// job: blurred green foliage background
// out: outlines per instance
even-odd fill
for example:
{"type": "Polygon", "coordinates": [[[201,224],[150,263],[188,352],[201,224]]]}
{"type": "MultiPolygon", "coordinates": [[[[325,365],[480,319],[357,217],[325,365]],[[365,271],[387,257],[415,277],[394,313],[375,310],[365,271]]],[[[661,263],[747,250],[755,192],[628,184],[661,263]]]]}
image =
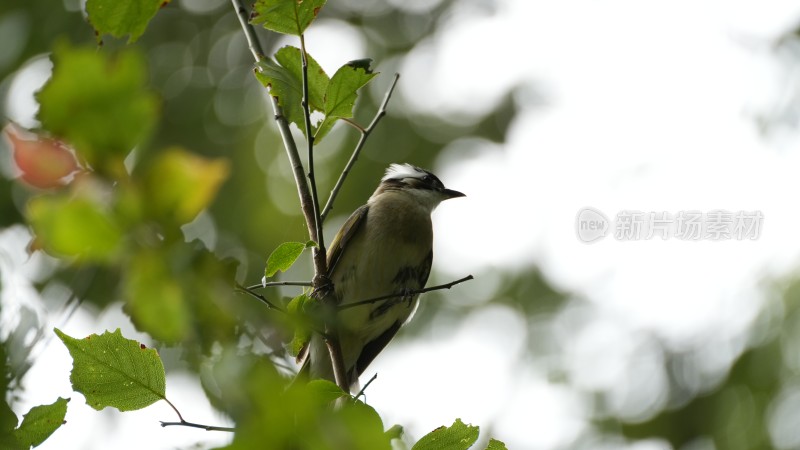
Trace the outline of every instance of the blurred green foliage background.
{"type": "MultiPolygon", "coordinates": [[[[229,343],[285,361],[281,343],[286,337],[272,314],[250,298],[238,296],[220,282],[235,269],[235,279],[246,285],[260,282],[266,257],[280,242],[307,240],[291,175],[264,90],[252,75],[253,63],[232,7],[224,0],[175,0],[158,13],[134,47],[144,56],[149,73],[148,85],[159,99],[160,117],[148,139],[135,149],[136,168],[148,168],[167,148],[181,147],[206,158],[226,160],[230,170],[209,208],[180,233],[155,246],[139,233],[133,237],[135,251],[111,264],[47,262],[44,276],[32,279],[46,309],[57,315],[67,314],[79,299],[82,308],[97,313],[124,298],[127,312],[137,309],[136,298],[162,298],[171,294],[155,289],[137,291],[172,279],[192,313],[184,326],[193,331],[153,337],[185,342],[178,357],[166,359],[167,370],[180,368],[200,372],[204,358],[218,342],[229,343]],[[75,298],[49,297],[64,286],[75,298]]],[[[542,368],[551,384],[571,390],[591,406],[565,448],[608,448],[745,449],[796,448],[800,443],[795,424],[800,417],[799,289],[795,280],[766,282],[764,306],[744,337],[730,338],[729,353],[714,373],[702,373],[697,348],[681,351],[665,344],[658,335],[642,336],[642,348],[651,350],[667,378],[658,409],[627,417],[614,413],[608,391],[577,388],[560,358],[564,334],[575,324],[567,319],[577,310],[582,321],[594,311],[588,302],[550,284],[537,267],[526,263],[511,272],[493,268],[475,276],[486,300],[466,305],[444,300],[449,293],[431,293],[399,340],[410,340],[435,324],[456,324],[475,310],[491,304],[508,306],[521,317],[528,331],[521,358],[542,368]]],[[[372,136],[340,196],[326,229],[329,242],[339,223],[368,197],[388,163],[402,161],[433,168],[442,147],[458,137],[475,137],[502,144],[517,107],[510,94],[478,120],[411,114],[399,100],[389,104],[389,113],[372,136]]],[[[59,43],[93,47],[98,39],[86,22],[80,0],[57,2],[6,0],[0,3],[0,100],[5,118],[33,128],[32,116],[19,108],[13,93],[26,80],[41,76],[42,63],[59,43]]],[[[463,6],[461,1],[443,0],[431,8],[394,8],[394,2],[329,2],[318,22],[348,24],[363,44],[363,56],[374,59],[373,68],[382,73],[358,98],[356,120],[367,124],[404,57],[463,6]]],[[[45,343],[43,321],[23,305],[2,324],[3,356],[8,362],[2,381],[7,401],[12,405],[21,389],[37,389],[24,383],[30,349],[45,343]]],[[[316,151],[318,186],[325,199],[359,136],[341,123],[316,151]]],[[[0,229],[26,223],[26,203],[42,193],[14,179],[7,143],[1,146],[4,177],[0,177],[0,229]]],[[[761,120],[765,129],[793,114],[791,108],[777,110],[761,120]]],[[[258,31],[268,54],[284,44],[274,34],[258,31]]],[[[204,381],[212,404],[230,411],[230,400],[221,396],[204,381]]],[[[102,36],[101,52],[118,52],[125,42],[102,36]]],[[[308,265],[290,274],[298,279],[309,275],[308,265]]],[[[157,329],[161,310],[144,329],[157,329]]]]}

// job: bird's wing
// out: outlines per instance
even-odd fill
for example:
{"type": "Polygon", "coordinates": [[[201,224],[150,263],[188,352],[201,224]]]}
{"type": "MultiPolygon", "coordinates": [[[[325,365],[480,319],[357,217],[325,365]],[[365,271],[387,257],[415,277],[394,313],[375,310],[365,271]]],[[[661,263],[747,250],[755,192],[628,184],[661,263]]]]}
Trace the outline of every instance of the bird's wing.
{"type": "MultiPolygon", "coordinates": [[[[397,321],[394,324],[378,337],[364,345],[355,365],[356,377],[360,376],[369,365],[394,337],[404,323],[397,321]]],[[[416,280],[418,283],[418,289],[424,288],[430,273],[433,254],[431,250],[422,263],[416,275],[416,280]]],[[[418,298],[418,293],[414,298],[418,298]]]]}
{"type": "Polygon", "coordinates": [[[356,234],[361,226],[365,221],[369,209],[369,205],[363,205],[353,212],[336,235],[329,247],[328,252],[327,264],[328,268],[328,276],[331,277],[348,243],[356,234]]]}
{"type": "Polygon", "coordinates": [[[357,379],[390,341],[392,340],[402,325],[401,321],[396,321],[391,327],[375,339],[367,343],[363,348],[356,362],[355,369],[356,373],[354,378],[357,379]]]}

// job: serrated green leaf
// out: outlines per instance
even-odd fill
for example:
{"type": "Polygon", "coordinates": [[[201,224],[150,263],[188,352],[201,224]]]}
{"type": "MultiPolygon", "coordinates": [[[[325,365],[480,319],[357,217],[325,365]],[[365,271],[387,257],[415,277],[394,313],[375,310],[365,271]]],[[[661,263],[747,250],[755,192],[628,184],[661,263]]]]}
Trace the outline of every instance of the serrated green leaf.
{"type": "Polygon", "coordinates": [[[21,424],[14,432],[17,441],[25,448],[35,447],[43,442],[64,423],[64,419],[67,411],[67,402],[70,400],[59,397],[53,404],[47,405],[42,405],[34,407],[25,415],[21,424]]]}
{"type": "Polygon", "coordinates": [[[48,252],[58,256],[76,257],[89,261],[106,261],[117,255],[124,233],[110,212],[90,198],[61,196],[44,196],[31,199],[27,206],[27,216],[35,232],[38,241],[48,252]]]}
{"type": "Polygon", "coordinates": [[[487,450],[507,450],[507,448],[503,442],[495,439],[490,439],[490,440],[486,449],[487,450]]]}
{"type": "Polygon", "coordinates": [[[119,328],[114,333],[107,332],[101,335],[93,334],[83,339],[72,338],[55,328],[55,332],[64,343],[73,359],[73,367],[70,378],[74,390],[83,394],[88,405],[97,410],[110,406],[122,411],[138,410],[165,398],[165,374],[163,365],[156,351],[135,341],[124,338],[119,328]]]}
{"type": "Polygon", "coordinates": [[[254,12],[251,18],[251,23],[256,24],[263,24],[264,28],[280,33],[300,36],[311,23],[315,19],[326,0],[258,0],[254,6],[254,12]]]}
{"type": "Polygon", "coordinates": [[[286,271],[291,267],[307,247],[307,243],[299,242],[286,242],[281,244],[272,252],[268,258],[265,272],[265,276],[268,278],[273,276],[279,271],[286,271]]]}
{"type": "Polygon", "coordinates": [[[450,427],[439,427],[421,438],[412,448],[412,450],[466,450],[477,441],[479,433],[479,427],[465,424],[458,418],[450,427]]]}
{"type": "Polygon", "coordinates": [[[314,137],[318,143],[332,128],[336,121],[341,118],[352,118],[354,105],[357,98],[357,91],[377,75],[364,66],[366,60],[358,60],[357,63],[347,64],[338,69],[329,82],[325,95],[325,104],[324,111],[325,117],[318,127],[314,137]]]}
{"type": "Polygon", "coordinates": [[[129,34],[129,44],[138,39],[144,32],[149,22],[161,8],[170,2],[170,0],[144,0],[130,1],[108,0],[86,0],[86,10],[89,21],[99,36],[105,34],[110,34],[117,39],[129,34]]]}
{"type": "MultiPolygon", "coordinates": [[[[326,90],[330,81],[329,77],[317,62],[311,55],[307,54],[307,60],[308,66],[307,70],[309,89],[309,105],[312,110],[324,111],[324,101],[326,90]]],[[[292,46],[284,46],[276,52],[275,57],[276,61],[282,66],[287,69],[298,82],[298,95],[302,100],[302,58],[300,49],[292,46]]]]}
{"type": "Polygon", "coordinates": [[[132,50],[126,50],[112,56],[92,48],[73,48],[63,43],[56,46],[53,55],[54,67],[52,76],[36,97],[40,105],[38,117],[44,128],[73,145],[78,155],[96,171],[119,172],[123,160],[131,150],[150,134],[156,122],[158,107],[157,97],[145,87],[148,74],[143,56],[132,50]]]}
{"type": "MultiPolygon", "coordinates": [[[[289,122],[294,123],[305,135],[305,119],[302,104],[303,93],[302,84],[302,65],[300,49],[290,46],[284,46],[275,54],[275,61],[268,59],[260,61],[255,75],[263,85],[270,88],[270,94],[277,98],[285,116],[289,122]]],[[[311,56],[307,55],[308,62],[309,106],[311,111],[324,111],[324,98],[330,79],[321,67],[311,56]]]]}

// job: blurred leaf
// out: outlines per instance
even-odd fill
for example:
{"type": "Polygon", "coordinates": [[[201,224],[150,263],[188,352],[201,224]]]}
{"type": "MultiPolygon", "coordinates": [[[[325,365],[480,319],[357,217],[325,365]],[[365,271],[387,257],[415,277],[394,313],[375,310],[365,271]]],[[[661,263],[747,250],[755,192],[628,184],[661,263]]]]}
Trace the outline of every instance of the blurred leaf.
{"type": "Polygon", "coordinates": [[[74,145],[79,157],[85,159],[93,169],[118,174],[122,166],[122,161],[133,148],[149,135],[155,125],[158,109],[158,101],[154,94],[145,88],[147,71],[143,57],[133,50],[122,51],[112,57],[94,48],[74,48],[62,43],[56,46],[53,55],[54,64],[53,75],[36,96],[40,106],[38,117],[44,128],[74,145]]]}
{"type": "Polygon", "coordinates": [[[35,447],[43,442],[65,422],[64,420],[67,410],[67,402],[70,400],[59,397],[53,404],[47,405],[40,405],[32,408],[24,417],[22,422],[17,430],[15,430],[15,434],[19,442],[26,448],[35,447]]]}
{"type": "Polygon", "coordinates": [[[314,397],[315,397],[324,405],[329,405],[334,401],[344,396],[349,396],[349,394],[345,393],[341,388],[334,383],[330,381],[322,379],[316,379],[308,382],[307,387],[314,397]]]}
{"type": "Polygon", "coordinates": [[[130,1],[108,0],[86,0],[86,9],[88,18],[98,35],[110,34],[116,38],[121,38],[126,35],[130,35],[128,43],[136,41],[144,32],[149,22],[153,18],[160,8],[168,4],[171,0],[140,0],[130,1]]]}
{"type": "Polygon", "coordinates": [[[253,13],[251,17],[251,23],[256,24],[263,24],[264,28],[280,33],[298,36],[302,34],[318,14],[320,9],[326,2],[326,0],[258,0],[253,7],[253,13]]]}
{"type": "Polygon", "coordinates": [[[396,439],[401,439],[404,433],[404,429],[401,425],[395,424],[385,432],[386,436],[391,440],[396,439]]]}
{"type": "Polygon", "coordinates": [[[65,178],[79,169],[75,156],[67,146],[59,141],[37,136],[31,133],[26,136],[21,128],[13,124],[9,124],[4,129],[4,134],[8,137],[15,164],[22,173],[21,179],[32,186],[39,188],[50,188],[62,186],[66,184],[65,178]]]}
{"type": "Polygon", "coordinates": [[[370,70],[367,63],[365,68],[364,60],[360,60],[355,64],[347,64],[341,67],[332,77],[325,93],[324,119],[315,133],[315,138],[318,142],[327,134],[339,118],[352,118],[354,105],[357,98],[357,91],[378,74],[370,70]]]}
{"type": "Polygon", "coordinates": [[[258,358],[236,356],[232,358],[223,357],[215,369],[219,370],[222,396],[240,402],[233,409],[237,418],[237,429],[232,443],[224,449],[259,449],[332,450],[342,449],[355,450],[390,450],[390,440],[384,433],[382,421],[373,408],[361,402],[346,402],[339,408],[332,408],[330,402],[343,393],[328,382],[312,383],[291,383],[279,375],[273,365],[258,358]],[[249,367],[243,365],[249,360],[249,367]]]}
{"type": "Polygon", "coordinates": [[[154,250],[141,250],[131,260],[125,273],[123,288],[124,295],[127,302],[125,309],[138,329],[147,333],[157,340],[169,343],[178,343],[186,339],[189,333],[191,314],[180,284],[167,265],[167,254],[154,250]]]}
{"type": "Polygon", "coordinates": [[[221,184],[228,176],[230,169],[228,162],[222,159],[210,160],[178,148],[171,148],[158,155],[156,160],[146,175],[146,203],[150,206],[157,217],[179,225],[190,222],[213,200],[221,184]]]}
{"type": "MultiPolygon", "coordinates": [[[[0,448],[12,450],[23,449],[27,450],[18,440],[14,431],[18,424],[18,420],[16,415],[9,406],[7,398],[8,394],[0,399],[0,448]]],[[[6,356],[6,342],[0,342],[0,385],[2,392],[7,393],[12,376],[6,356]]],[[[2,286],[2,281],[0,278],[0,289],[2,286]]]]}
{"type": "Polygon", "coordinates": [[[495,439],[490,439],[490,441],[487,446],[486,450],[507,450],[507,448],[503,442],[495,439]]]}
{"type": "Polygon", "coordinates": [[[449,427],[439,427],[421,438],[412,448],[412,450],[466,450],[477,441],[479,433],[479,427],[465,424],[459,419],[458,419],[449,427]]]}
{"type": "Polygon", "coordinates": [[[27,204],[27,213],[28,219],[34,230],[38,241],[48,252],[58,256],[78,257],[85,260],[98,261],[106,261],[115,256],[121,245],[123,233],[111,214],[93,200],[79,196],[71,199],[65,195],[35,197],[27,204]]]}
{"type": "Polygon", "coordinates": [[[265,276],[269,278],[273,276],[279,271],[286,271],[293,265],[305,249],[316,245],[312,240],[305,243],[299,242],[286,242],[281,244],[272,252],[268,258],[265,272],[265,276]]]}
{"type": "Polygon", "coordinates": [[[88,405],[97,410],[110,406],[122,411],[138,410],[165,398],[165,374],[163,365],[157,352],[135,341],[124,338],[119,328],[114,333],[107,332],[101,335],[93,334],[83,339],[75,339],[55,328],[55,332],[67,347],[73,359],[73,367],[70,378],[74,390],[83,394],[88,405]]]}
{"type": "Polygon", "coordinates": [[[288,315],[292,321],[294,332],[293,337],[288,346],[288,350],[289,354],[296,357],[307,343],[311,340],[312,334],[311,326],[308,321],[308,317],[304,310],[304,306],[310,299],[306,294],[302,294],[292,299],[288,304],[286,308],[288,315]]]}
{"type": "MultiPolygon", "coordinates": [[[[300,51],[297,47],[285,46],[275,54],[276,62],[266,58],[259,63],[259,68],[256,72],[256,76],[263,85],[270,88],[270,94],[275,97],[282,108],[285,116],[289,122],[294,123],[305,135],[305,119],[302,104],[303,95],[302,80],[302,65],[300,51]]],[[[324,96],[330,80],[322,68],[311,56],[307,54],[308,62],[309,104],[310,110],[324,111],[324,96]]]]}

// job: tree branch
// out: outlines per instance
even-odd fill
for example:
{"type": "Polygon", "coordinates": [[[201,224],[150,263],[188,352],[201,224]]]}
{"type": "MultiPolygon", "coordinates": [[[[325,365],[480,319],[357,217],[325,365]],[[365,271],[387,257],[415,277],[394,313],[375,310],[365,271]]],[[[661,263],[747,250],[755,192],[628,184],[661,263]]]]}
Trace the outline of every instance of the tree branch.
{"type": "Polygon", "coordinates": [[[207,431],[217,431],[234,432],[235,428],[230,427],[226,427],[206,425],[189,422],[183,420],[179,422],[170,422],[160,421],[162,427],[173,426],[182,426],[198,428],[203,429],[207,431]]]}
{"type": "MultiPolygon", "coordinates": [[[[386,108],[400,76],[399,74],[395,74],[392,83],[387,91],[379,108],[368,127],[364,129],[357,127],[360,130],[361,136],[350,158],[331,192],[330,196],[325,206],[320,214],[320,218],[323,222],[333,208],[334,202],[345,180],[358,158],[368,138],[379,122],[386,114],[386,108]]],[[[350,122],[354,127],[357,124],[350,122]]]]}
{"type": "Polygon", "coordinates": [[[314,145],[314,136],[311,123],[311,118],[309,101],[308,70],[308,59],[306,51],[304,35],[300,35],[301,52],[302,74],[302,83],[303,97],[302,104],[305,124],[307,145],[308,175],[313,209],[316,239],[312,239],[318,244],[313,251],[317,253],[321,252],[323,256],[325,253],[324,239],[320,217],[319,202],[317,192],[315,176],[314,155],[313,149],[314,145]]]}
{"type": "Polygon", "coordinates": [[[246,287],[247,290],[252,290],[262,288],[272,287],[279,286],[294,286],[311,287],[313,282],[307,281],[276,281],[274,282],[267,282],[259,284],[246,287]]]}
{"type": "Polygon", "coordinates": [[[365,390],[377,379],[378,374],[376,372],[369,380],[361,389],[358,393],[354,398],[354,399],[358,399],[359,397],[364,396],[366,402],[365,390]]]}
{"type": "Polygon", "coordinates": [[[421,289],[385,295],[342,305],[337,306],[339,310],[342,310],[374,303],[391,298],[404,297],[444,289],[449,289],[456,285],[475,278],[471,275],[465,277],[445,284],[421,289]]]}
{"type": "MultiPolygon", "coordinates": [[[[270,97],[279,131],[291,165],[300,200],[301,208],[305,218],[311,240],[317,242],[317,236],[315,218],[311,196],[306,182],[303,168],[296,145],[290,131],[289,125],[276,98],[270,94],[270,97]]],[[[249,21],[247,10],[240,0],[231,0],[233,6],[246,37],[248,45],[256,63],[260,62],[264,57],[262,48],[249,21]]],[[[317,259],[315,256],[315,264],[317,259]]]]}
{"type": "Polygon", "coordinates": [[[262,295],[252,291],[252,287],[245,287],[238,283],[236,283],[236,291],[248,294],[266,304],[270,308],[285,314],[287,313],[286,310],[279,306],[274,304],[262,295]]]}
{"type": "MultiPolygon", "coordinates": [[[[276,98],[270,94],[276,121],[291,165],[310,239],[318,244],[313,251],[315,274],[312,286],[318,291],[329,295],[332,290],[328,288],[326,252],[322,238],[322,221],[319,214],[319,208],[306,180],[302,163],[294,140],[291,134],[288,123],[276,98]]],[[[301,41],[303,60],[303,103],[309,151],[309,180],[312,184],[312,190],[316,190],[313,171],[313,136],[311,132],[308,102],[307,59],[305,55],[304,40],[301,35],[301,41]]],[[[257,64],[264,57],[253,28],[248,19],[247,11],[239,0],[231,0],[247,39],[250,50],[257,64]]],[[[340,369],[344,366],[341,350],[338,343],[338,335],[332,327],[326,324],[325,331],[326,342],[331,356],[333,368],[340,369]]],[[[335,371],[336,383],[344,390],[349,390],[348,381],[343,370],[335,371]]],[[[256,297],[275,309],[281,310],[263,297],[244,288],[247,293],[256,297]]],[[[325,302],[325,297],[320,300],[325,302]]]]}
{"type": "Polygon", "coordinates": [[[232,432],[236,430],[234,428],[205,425],[189,422],[185,421],[177,408],[165,397],[162,399],[167,402],[170,407],[174,410],[180,421],[178,422],[170,422],[160,421],[162,427],[171,426],[184,426],[204,429],[208,431],[223,431],[232,432]]]}

